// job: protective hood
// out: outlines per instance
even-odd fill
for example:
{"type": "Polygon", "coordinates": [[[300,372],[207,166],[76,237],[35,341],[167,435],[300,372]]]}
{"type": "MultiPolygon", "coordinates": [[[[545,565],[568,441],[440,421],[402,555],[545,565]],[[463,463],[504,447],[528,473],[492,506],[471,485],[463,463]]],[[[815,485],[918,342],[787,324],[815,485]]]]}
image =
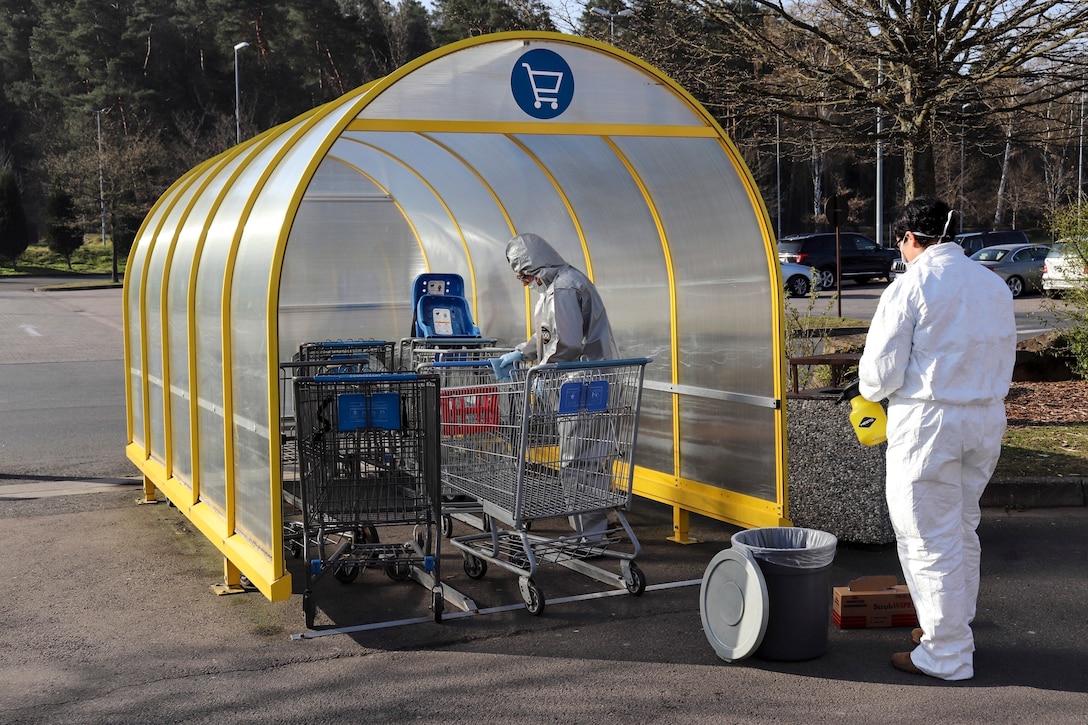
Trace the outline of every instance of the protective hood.
{"type": "Polygon", "coordinates": [[[532,233],[527,233],[516,236],[509,241],[506,247],[506,256],[513,271],[517,274],[525,274],[534,276],[542,280],[546,284],[550,284],[559,270],[569,264],[544,238],[532,233]]]}

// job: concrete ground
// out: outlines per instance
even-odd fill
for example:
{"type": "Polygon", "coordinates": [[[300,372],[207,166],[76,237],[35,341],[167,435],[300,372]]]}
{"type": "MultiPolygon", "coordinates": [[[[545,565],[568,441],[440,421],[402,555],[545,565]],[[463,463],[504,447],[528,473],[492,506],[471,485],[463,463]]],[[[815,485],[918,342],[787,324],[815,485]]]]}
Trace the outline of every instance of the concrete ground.
{"type": "MultiPolygon", "coordinates": [[[[671,530],[671,511],[639,499],[629,517],[645,549],[639,559],[650,586],[641,597],[611,592],[606,586],[556,567],[544,568],[538,579],[549,601],[541,617],[524,610],[513,575],[494,569],[477,582],[464,575],[459,554],[445,547],[443,580],[474,599],[482,613],[429,621],[425,588],[368,571],[346,587],[328,577],[315,587],[319,609],[315,632],[303,639],[302,564],[291,559],[296,591],[288,602],[270,603],[258,592],[218,597],[210,587],[222,578],[222,558],[177,510],[167,505],[137,505],[136,485],[74,481],[67,489],[34,498],[0,486],[0,536],[9,555],[0,560],[0,579],[6,586],[0,624],[0,723],[400,722],[503,723],[841,722],[1084,723],[1088,718],[1088,508],[988,510],[981,528],[985,566],[976,629],[976,678],[958,685],[898,672],[887,663],[891,653],[909,648],[907,629],[839,630],[830,623],[827,653],[806,662],[775,662],[752,658],[730,664],[718,659],[700,627],[699,582],[710,559],[727,544],[736,527],[696,517],[691,531],[702,543],[682,546],[664,541],[671,530]],[[405,620],[401,625],[358,630],[359,625],[405,620]]],[[[899,572],[893,546],[838,546],[829,583],[841,586],[857,576],[899,572]]]]}

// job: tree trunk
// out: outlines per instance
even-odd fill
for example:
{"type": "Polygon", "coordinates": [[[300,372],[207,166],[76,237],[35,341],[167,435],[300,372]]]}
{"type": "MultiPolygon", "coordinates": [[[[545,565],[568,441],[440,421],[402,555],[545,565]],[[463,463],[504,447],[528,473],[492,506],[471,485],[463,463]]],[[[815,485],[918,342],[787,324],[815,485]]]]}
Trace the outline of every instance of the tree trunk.
{"type": "Polygon", "coordinates": [[[996,229],[1001,225],[1004,215],[1005,209],[1005,200],[1011,153],[1011,140],[1013,129],[1013,125],[1011,119],[1010,120],[1006,135],[1006,142],[997,196],[994,219],[993,220],[993,228],[996,229]]]}

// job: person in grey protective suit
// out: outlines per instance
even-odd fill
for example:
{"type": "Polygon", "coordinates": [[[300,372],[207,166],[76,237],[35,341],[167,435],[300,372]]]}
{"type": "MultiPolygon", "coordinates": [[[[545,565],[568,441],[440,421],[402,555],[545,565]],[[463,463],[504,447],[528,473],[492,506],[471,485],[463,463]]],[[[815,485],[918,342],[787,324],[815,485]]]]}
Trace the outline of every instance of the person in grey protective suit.
{"type": "Polygon", "coordinates": [[[979,500],[997,464],[1006,423],[1004,399],[1009,390],[1015,357],[1016,329],[1011,293],[999,276],[966,256],[960,246],[948,242],[954,212],[942,201],[924,197],[909,202],[891,227],[909,269],[884,291],[870,327],[859,367],[860,393],[870,401],[888,400],[886,471],[886,495],[901,564],[921,625],[912,632],[913,651],[893,654],[891,663],[896,669],[951,680],[973,678],[973,622],[979,588],[980,544],[976,531],[981,515],[979,500]]]}
{"type": "MultiPolygon", "coordinates": [[[[499,366],[506,368],[521,360],[543,363],[586,360],[616,360],[619,356],[603,301],[594,285],[585,274],[568,264],[546,240],[535,234],[517,235],[506,244],[506,257],[512,269],[523,285],[539,288],[541,292],[534,311],[535,330],[532,336],[500,359],[499,366]]],[[[591,437],[582,435],[567,424],[560,424],[561,456],[565,468],[574,469],[583,461],[596,456],[588,452],[575,450],[591,437]]],[[[590,542],[600,537],[608,528],[607,510],[600,510],[571,516],[571,526],[590,542]]]]}

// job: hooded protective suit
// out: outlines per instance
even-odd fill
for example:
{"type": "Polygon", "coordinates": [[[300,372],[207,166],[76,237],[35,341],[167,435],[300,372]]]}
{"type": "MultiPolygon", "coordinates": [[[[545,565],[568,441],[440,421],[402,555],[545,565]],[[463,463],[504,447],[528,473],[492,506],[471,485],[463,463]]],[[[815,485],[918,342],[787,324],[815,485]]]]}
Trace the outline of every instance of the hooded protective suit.
{"type": "Polygon", "coordinates": [[[924,634],[920,645],[910,655],[915,666],[927,674],[951,681],[973,677],[973,635],[969,625],[974,617],[979,585],[980,544],[976,531],[981,516],[979,500],[997,464],[1006,423],[1003,399],[1008,392],[1015,358],[1016,330],[1011,293],[999,277],[966,256],[957,244],[945,243],[928,246],[884,292],[870,327],[859,368],[860,392],[868,400],[888,399],[886,496],[902,565],[924,634]]]}
{"type": "MultiPolygon", "coordinates": [[[[543,286],[534,314],[535,331],[530,339],[517,346],[527,360],[543,363],[587,360],[591,361],[615,359],[619,356],[603,301],[592,282],[580,271],[569,265],[547,241],[535,234],[521,234],[510,240],[506,248],[507,259],[514,273],[536,277],[543,286]]],[[[598,429],[606,420],[559,421],[561,479],[573,489],[596,486],[607,487],[611,476],[597,469],[609,455],[600,448],[608,445],[608,432],[598,429]]],[[[591,544],[596,541],[608,530],[608,514],[605,509],[570,516],[570,525],[591,544]]]]}
{"type": "Polygon", "coordinates": [[[535,332],[531,338],[517,347],[529,361],[549,362],[616,359],[618,352],[603,301],[591,281],[580,271],[569,265],[547,241],[535,234],[521,234],[510,240],[506,248],[506,256],[514,273],[533,275],[544,285],[534,312],[535,332]]]}

